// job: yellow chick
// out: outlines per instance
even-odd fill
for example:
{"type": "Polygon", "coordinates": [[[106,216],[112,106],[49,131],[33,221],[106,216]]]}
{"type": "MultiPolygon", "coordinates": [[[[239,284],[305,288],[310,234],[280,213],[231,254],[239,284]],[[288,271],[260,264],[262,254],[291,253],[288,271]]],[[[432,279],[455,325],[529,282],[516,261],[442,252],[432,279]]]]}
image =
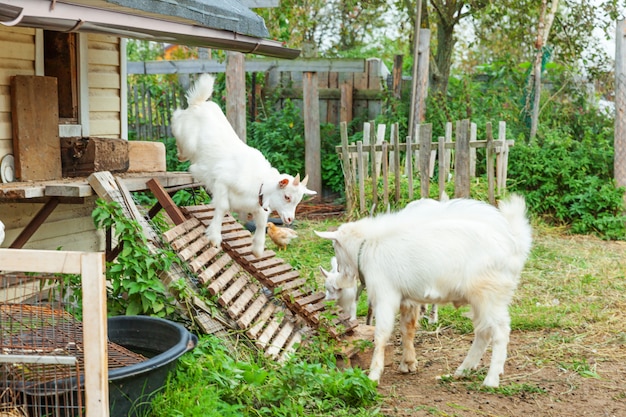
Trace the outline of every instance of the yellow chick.
{"type": "Polygon", "coordinates": [[[274,223],[270,222],[266,225],[268,226],[267,232],[272,241],[276,244],[279,250],[286,249],[286,247],[290,242],[290,241],[298,236],[296,232],[289,228],[276,226],[274,223]]]}

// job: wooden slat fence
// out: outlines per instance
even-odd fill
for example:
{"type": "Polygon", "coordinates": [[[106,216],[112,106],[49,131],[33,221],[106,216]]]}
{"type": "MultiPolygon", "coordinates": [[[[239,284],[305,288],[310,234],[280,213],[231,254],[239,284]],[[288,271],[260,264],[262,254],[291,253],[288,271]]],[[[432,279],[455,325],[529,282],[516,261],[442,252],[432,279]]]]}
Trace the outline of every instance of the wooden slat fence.
{"type": "Polygon", "coordinates": [[[494,139],[491,122],[486,124],[484,139],[477,139],[477,125],[467,120],[455,122],[455,140],[453,141],[453,122],[446,123],[444,136],[432,141],[432,124],[417,125],[416,134],[417,141],[408,136],[404,142],[400,142],[398,124],[392,124],[388,138],[386,139],[387,126],[382,124],[375,126],[373,122],[364,124],[363,140],[350,145],[347,132],[347,123],[342,122],[340,128],[342,144],[335,148],[342,162],[347,202],[346,206],[349,213],[356,211],[360,214],[374,211],[376,207],[382,205],[384,210],[391,205],[419,198],[429,196],[431,180],[434,176],[436,164],[438,167],[438,182],[439,190],[445,190],[447,182],[454,181],[454,198],[469,197],[471,179],[476,177],[477,157],[477,148],[486,148],[483,162],[486,167],[489,202],[495,204],[496,196],[502,194],[506,187],[509,148],[514,145],[514,141],[506,138],[506,123],[502,121],[498,124],[497,138],[494,139]],[[371,184],[372,193],[370,201],[366,198],[366,183],[371,184]],[[401,182],[402,177],[406,177],[407,191],[403,193],[401,182]],[[379,192],[379,186],[382,181],[382,196],[379,192]]]}
{"type": "Polygon", "coordinates": [[[131,85],[128,94],[128,122],[129,132],[134,133],[134,139],[139,140],[158,140],[172,135],[170,124],[172,114],[175,109],[179,107],[186,107],[186,101],[183,86],[179,83],[169,82],[166,87],[161,87],[155,89],[144,83],[131,85]]]}

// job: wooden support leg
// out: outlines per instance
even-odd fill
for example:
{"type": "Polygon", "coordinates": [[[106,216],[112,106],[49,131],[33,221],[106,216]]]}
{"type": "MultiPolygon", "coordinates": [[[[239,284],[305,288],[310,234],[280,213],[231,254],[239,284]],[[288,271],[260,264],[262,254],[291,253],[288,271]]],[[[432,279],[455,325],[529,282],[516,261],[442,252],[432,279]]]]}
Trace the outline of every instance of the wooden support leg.
{"type": "Polygon", "coordinates": [[[23,230],[11,245],[10,248],[15,249],[21,249],[24,245],[33,235],[59,204],[59,197],[53,197],[49,199],[35,216],[23,230]]]}

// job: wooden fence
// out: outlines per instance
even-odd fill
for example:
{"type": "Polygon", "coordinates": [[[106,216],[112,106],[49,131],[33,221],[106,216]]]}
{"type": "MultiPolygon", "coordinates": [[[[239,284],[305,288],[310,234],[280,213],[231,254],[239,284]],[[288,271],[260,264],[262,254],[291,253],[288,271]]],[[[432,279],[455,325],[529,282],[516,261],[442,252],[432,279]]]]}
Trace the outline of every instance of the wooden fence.
{"type": "Polygon", "coordinates": [[[129,132],[134,133],[134,139],[139,140],[158,140],[172,135],[170,124],[172,113],[178,107],[182,107],[186,106],[184,90],[180,83],[171,82],[167,88],[163,88],[156,94],[145,84],[134,84],[130,86],[128,93],[128,116],[129,132]]]}
{"type": "Polygon", "coordinates": [[[469,197],[471,179],[476,176],[477,148],[485,148],[484,162],[486,166],[489,202],[495,205],[495,198],[505,190],[506,186],[509,147],[514,145],[514,140],[506,140],[506,122],[499,122],[497,140],[493,136],[491,123],[487,123],[485,130],[485,139],[477,139],[477,125],[467,120],[455,122],[455,141],[452,140],[452,123],[448,122],[445,127],[445,136],[439,137],[437,141],[432,141],[432,125],[428,124],[417,125],[415,142],[408,136],[405,142],[399,142],[398,124],[391,125],[389,140],[385,139],[387,128],[382,124],[376,126],[372,123],[365,123],[363,133],[363,141],[358,141],[354,144],[348,144],[347,126],[346,122],[341,122],[341,145],[336,147],[343,166],[348,213],[358,210],[359,215],[374,211],[375,207],[381,205],[386,209],[391,204],[401,203],[402,199],[414,200],[414,182],[419,181],[419,197],[429,197],[430,181],[435,171],[435,164],[438,164],[438,182],[439,190],[445,190],[448,181],[454,180],[454,197],[469,197]],[[405,176],[408,183],[408,195],[402,195],[400,179],[405,176]],[[372,192],[371,200],[366,201],[365,183],[370,181],[372,192]],[[382,182],[382,196],[378,192],[380,182],[382,182]],[[390,178],[393,182],[393,194],[391,190],[390,178]]]}
{"type": "MultiPolygon", "coordinates": [[[[385,84],[390,73],[384,64],[380,59],[360,59],[340,60],[316,59],[291,61],[279,60],[258,60],[250,59],[245,62],[246,72],[265,72],[265,84],[263,88],[253,80],[252,85],[248,85],[248,115],[255,121],[263,98],[271,96],[276,92],[281,103],[286,99],[292,100],[296,106],[304,110],[303,74],[307,71],[316,71],[319,103],[319,122],[339,125],[340,121],[350,121],[358,117],[369,120],[378,116],[381,111],[385,84]]],[[[171,114],[176,107],[186,106],[184,94],[192,81],[202,72],[218,73],[226,70],[225,64],[207,60],[183,61],[129,62],[129,74],[152,74],[177,73],[179,82],[171,82],[165,87],[161,85],[131,84],[128,89],[129,132],[138,140],[157,140],[171,135],[170,120],[171,114]]],[[[402,88],[400,80],[396,89],[402,88]]]]}

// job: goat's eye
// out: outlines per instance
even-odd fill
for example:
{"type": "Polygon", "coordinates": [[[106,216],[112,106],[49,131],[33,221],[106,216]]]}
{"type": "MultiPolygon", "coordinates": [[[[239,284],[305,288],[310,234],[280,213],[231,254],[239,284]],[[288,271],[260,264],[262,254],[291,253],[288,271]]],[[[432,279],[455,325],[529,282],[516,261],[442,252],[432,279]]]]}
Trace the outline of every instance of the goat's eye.
{"type": "Polygon", "coordinates": [[[291,202],[291,196],[287,195],[284,195],[284,198],[286,202],[291,202]]]}

